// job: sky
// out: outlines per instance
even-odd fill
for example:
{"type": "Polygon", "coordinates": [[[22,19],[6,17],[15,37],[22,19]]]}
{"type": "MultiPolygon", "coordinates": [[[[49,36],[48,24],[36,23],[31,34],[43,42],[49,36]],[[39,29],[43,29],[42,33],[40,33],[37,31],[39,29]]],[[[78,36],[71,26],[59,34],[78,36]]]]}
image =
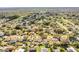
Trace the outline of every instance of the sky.
{"type": "Polygon", "coordinates": [[[79,0],[0,0],[0,7],[78,7],[79,3],[79,0]]]}

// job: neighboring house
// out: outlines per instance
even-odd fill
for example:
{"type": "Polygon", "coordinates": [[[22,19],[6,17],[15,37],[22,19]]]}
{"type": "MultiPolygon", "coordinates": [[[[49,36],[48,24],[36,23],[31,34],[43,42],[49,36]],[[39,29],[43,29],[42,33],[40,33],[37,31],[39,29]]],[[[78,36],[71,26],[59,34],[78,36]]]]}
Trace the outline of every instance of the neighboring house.
{"type": "Polygon", "coordinates": [[[2,32],[0,32],[0,37],[4,36],[4,33],[2,32]]]}
{"type": "Polygon", "coordinates": [[[68,47],[67,50],[69,52],[78,52],[72,47],[68,47]]]}
{"type": "Polygon", "coordinates": [[[18,35],[12,35],[10,36],[4,36],[5,41],[15,42],[20,41],[24,40],[23,39],[23,37],[18,35]]]}
{"type": "Polygon", "coordinates": [[[21,48],[17,49],[19,50],[15,50],[15,52],[24,52],[25,50],[21,48]]]}
{"type": "Polygon", "coordinates": [[[41,48],[41,52],[48,52],[48,48],[41,48]]]}

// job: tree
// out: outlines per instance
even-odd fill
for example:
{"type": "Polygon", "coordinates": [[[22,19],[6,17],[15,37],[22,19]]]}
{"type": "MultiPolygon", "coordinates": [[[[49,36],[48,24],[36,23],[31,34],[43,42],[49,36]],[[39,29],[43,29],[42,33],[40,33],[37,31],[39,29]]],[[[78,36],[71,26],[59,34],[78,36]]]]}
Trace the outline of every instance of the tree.
{"type": "Polygon", "coordinates": [[[15,29],[20,30],[22,30],[22,26],[18,25],[17,26],[16,24],[15,29]]]}
{"type": "Polygon", "coordinates": [[[20,16],[18,15],[14,15],[12,16],[8,16],[7,18],[11,20],[16,19],[20,16]]]}
{"type": "Polygon", "coordinates": [[[12,30],[11,35],[16,35],[16,33],[17,35],[16,30],[12,30]]]}

